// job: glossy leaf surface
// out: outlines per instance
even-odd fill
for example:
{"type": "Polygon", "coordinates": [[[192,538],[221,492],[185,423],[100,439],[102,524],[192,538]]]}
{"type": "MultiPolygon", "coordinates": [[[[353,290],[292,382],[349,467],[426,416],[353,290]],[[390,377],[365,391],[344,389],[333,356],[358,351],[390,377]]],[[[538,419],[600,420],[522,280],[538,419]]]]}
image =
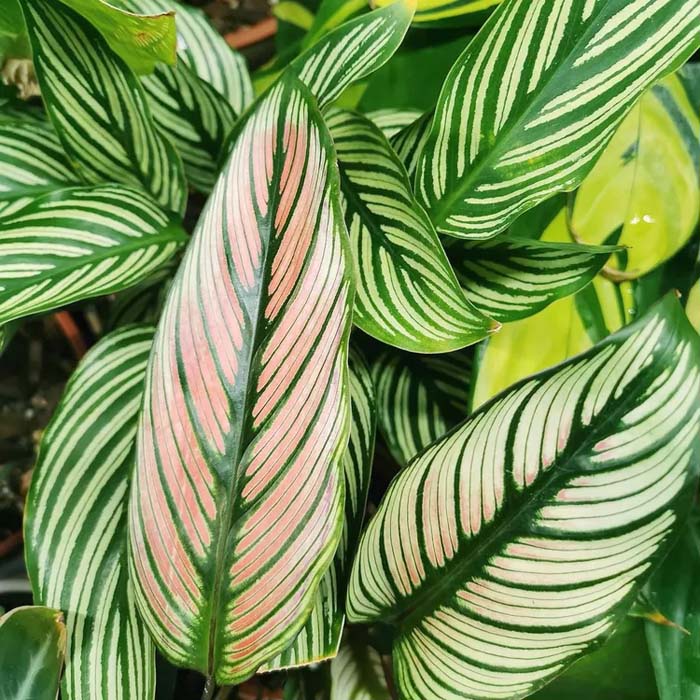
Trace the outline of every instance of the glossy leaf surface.
{"type": "Polygon", "coordinates": [[[172,662],[214,675],[219,684],[234,684],[291,644],[312,609],[320,580],[330,564],[341,535],[343,500],[342,458],[348,439],[347,343],[353,292],[331,140],[306,88],[291,75],[270,90],[236,128],[233,151],[208,202],[169,293],[155,339],[139,433],[137,469],[130,509],[131,569],[139,609],[157,644],[172,662]]]}
{"type": "Polygon", "coordinates": [[[699,443],[700,339],[690,326],[677,300],[670,294],[644,317],[579,357],[519,383],[474,413],[467,421],[423,452],[396,478],[362,538],[347,597],[350,621],[392,621],[397,628],[393,648],[395,677],[403,698],[524,698],[604,640],[627,611],[654,563],[663,557],[689,510],[700,462],[699,443]]]}
{"type": "Polygon", "coordinates": [[[88,700],[123,697],[132,700],[153,700],[155,684],[155,650],[138,615],[128,580],[127,559],[127,509],[130,475],[134,464],[135,438],[153,329],[146,326],[130,326],[106,336],[88,352],[71,379],[43,437],[27,503],[25,526],[27,565],[36,601],[64,610],[68,639],[66,669],[62,686],[63,700],[88,700]]]}

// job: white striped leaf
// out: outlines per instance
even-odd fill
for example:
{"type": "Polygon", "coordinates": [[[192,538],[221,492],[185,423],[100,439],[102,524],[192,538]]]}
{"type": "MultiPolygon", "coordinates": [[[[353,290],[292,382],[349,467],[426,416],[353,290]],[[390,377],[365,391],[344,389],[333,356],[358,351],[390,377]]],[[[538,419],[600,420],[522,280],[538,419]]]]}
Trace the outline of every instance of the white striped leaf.
{"type": "Polygon", "coordinates": [[[144,193],[119,186],[104,186],[67,189],[32,200],[13,203],[0,212],[0,323],[56,308],[80,300],[117,291],[137,283],[158,269],[184,244],[186,237],[180,225],[168,216],[144,193]]]}
{"type": "Polygon", "coordinates": [[[558,299],[575,293],[587,285],[603,267],[616,248],[612,247],[552,243],[501,236],[489,241],[472,241],[456,240],[448,246],[447,252],[459,280],[472,304],[484,314],[502,323],[512,322],[533,315],[558,299]]]}
{"type": "Polygon", "coordinates": [[[644,317],[577,358],[519,383],[474,413],[467,421],[425,450],[394,481],[362,539],[351,577],[347,605],[349,621],[389,621],[397,628],[393,646],[395,677],[403,698],[516,700],[532,693],[583,654],[601,644],[626,613],[655,563],[665,555],[690,508],[700,462],[700,342],[674,295],[669,295],[644,317]]]}
{"type": "Polygon", "coordinates": [[[405,170],[379,128],[359,114],[334,110],[325,116],[333,138],[337,154],[345,206],[345,216],[354,254],[357,291],[353,321],[363,331],[388,344],[415,352],[447,352],[478,342],[499,325],[480,313],[469,303],[454,274],[437,235],[426,213],[414,198],[405,170]]]}
{"type": "Polygon", "coordinates": [[[353,291],[332,143],[311,95],[291,74],[275,85],[235,127],[233,150],[204,211],[170,291],[157,332],[149,369],[138,443],[137,470],[130,508],[131,570],[140,611],[157,644],[171,662],[213,675],[219,684],[233,684],[251,675],[257,668],[289,646],[312,610],[319,582],[329,566],[341,536],[343,500],[342,458],[348,439],[347,347],[353,291]]]}
{"type": "Polygon", "coordinates": [[[62,695],[64,700],[94,700],[98,698],[127,698],[131,700],[152,700],[155,686],[155,655],[153,646],[137,613],[133,593],[128,582],[127,551],[127,502],[134,459],[136,429],[153,329],[147,326],[129,326],[106,336],[88,352],[71,378],[51,421],[43,436],[28,498],[25,518],[26,560],[36,602],[63,609],[67,626],[68,644],[62,695]]]}
{"type": "Polygon", "coordinates": [[[581,182],[643,91],[661,76],[679,67],[700,45],[700,5],[694,0],[506,0],[494,13],[454,65],[444,85],[417,175],[417,191],[440,232],[460,237],[488,238],[504,230],[523,212],[560,190],[571,190],[581,182]]]}
{"type": "Polygon", "coordinates": [[[406,169],[412,183],[415,179],[419,160],[428,137],[434,113],[430,112],[419,117],[413,122],[392,136],[390,140],[391,145],[406,169]]]}
{"type": "Polygon", "coordinates": [[[302,630],[288,649],[264,666],[265,671],[311,664],[334,657],[337,653],[344,627],[344,605],[350,568],[360,537],[371,473],[376,425],[376,415],[374,389],[368,366],[358,351],[351,349],[349,356],[351,412],[352,418],[349,444],[342,461],[345,480],[345,516],[341,540],[332,565],[326,573],[320,584],[314,607],[302,630]]]}
{"type": "Polygon", "coordinates": [[[67,186],[79,184],[79,179],[72,169],[56,136],[48,125],[32,121],[16,121],[0,122],[0,200],[11,200],[27,196],[35,197],[67,186]]]}
{"type": "Polygon", "coordinates": [[[372,375],[376,389],[378,426],[390,452],[399,465],[404,466],[418,453],[464,419],[468,413],[472,361],[471,352],[465,350],[448,354],[423,356],[387,350],[372,365],[372,375]]]}
{"type": "Polygon", "coordinates": [[[66,643],[66,634],[61,611],[38,606],[28,606],[16,608],[0,617],[0,700],[56,700],[57,696],[66,643]]]}
{"type": "Polygon", "coordinates": [[[401,109],[387,108],[372,111],[366,114],[366,117],[379,127],[387,138],[390,139],[397,134],[420,118],[422,114],[419,110],[413,109],[401,109]]]}
{"type": "MultiPolygon", "coordinates": [[[[498,5],[503,0],[418,0],[413,23],[422,26],[445,26],[469,24],[476,24],[498,5]]],[[[388,4],[392,0],[371,0],[372,4],[379,7],[388,4]]]]}
{"type": "Polygon", "coordinates": [[[368,13],[347,22],[325,35],[298,57],[291,62],[287,70],[296,74],[307,86],[322,107],[336,100],[347,87],[376,71],[389,60],[401,44],[412,19],[416,0],[397,0],[388,7],[368,13]]]}
{"type": "Polygon", "coordinates": [[[171,211],[183,213],[186,194],[182,164],[174,148],[159,132],[154,125],[145,95],[136,77],[121,59],[112,52],[105,40],[90,23],[68,8],[51,0],[22,0],[34,56],[34,63],[47,111],[63,146],[78,174],[86,183],[117,182],[147,190],[161,206],[171,211]]]}
{"type": "Polygon", "coordinates": [[[341,647],[337,657],[330,663],[330,670],[331,680],[330,685],[329,700],[391,700],[391,695],[387,685],[381,658],[378,652],[363,640],[351,638],[341,647]]]}

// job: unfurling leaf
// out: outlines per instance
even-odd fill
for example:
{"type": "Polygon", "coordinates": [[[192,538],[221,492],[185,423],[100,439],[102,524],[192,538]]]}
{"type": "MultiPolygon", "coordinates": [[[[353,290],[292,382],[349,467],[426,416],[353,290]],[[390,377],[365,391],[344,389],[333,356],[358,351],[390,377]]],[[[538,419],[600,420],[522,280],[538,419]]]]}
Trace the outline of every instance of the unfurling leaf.
{"type": "Polygon", "coordinates": [[[470,238],[488,238],[506,229],[520,214],[556,192],[574,189],[583,180],[639,96],[658,78],[680,66],[700,45],[700,6],[696,0],[506,0],[491,17],[456,62],[442,89],[431,130],[418,170],[416,190],[441,233],[470,238]]]}
{"type": "Polygon", "coordinates": [[[51,422],[43,436],[27,502],[25,525],[28,569],[36,601],[64,610],[68,639],[68,649],[62,694],[64,700],[94,700],[98,698],[123,697],[133,700],[152,700],[155,681],[155,650],[138,616],[127,576],[127,508],[130,474],[133,468],[138,411],[141,405],[146,367],[154,329],[144,326],[130,326],[108,335],[89,351],[72,377],[51,422]]]}
{"type": "Polygon", "coordinates": [[[0,617],[0,700],[56,700],[58,691],[66,644],[66,634],[61,611],[38,606],[18,607],[0,617]]]}
{"type": "Polygon", "coordinates": [[[525,698],[584,653],[600,644],[625,614],[652,568],[666,553],[690,507],[700,460],[698,435],[700,427],[700,341],[675,297],[670,294],[644,317],[575,359],[514,385],[420,455],[396,478],[362,538],[351,579],[346,607],[351,622],[387,621],[396,626],[393,652],[396,682],[403,698],[468,699],[525,698]]]}
{"type": "Polygon", "coordinates": [[[257,668],[289,646],[311,612],[320,581],[331,562],[341,536],[343,501],[342,461],[348,438],[347,346],[353,297],[347,238],[342,219],[331,139],[307,89],[291,74],[275,85],[235,128],[233,150],[204,211],[173,284],[154,341],[139,432],[137,468],[130,508],[131,574],[140,611],[156,643],[172,662],[214,675],[218,684],[232,684],[251,675],[257,668]]]}

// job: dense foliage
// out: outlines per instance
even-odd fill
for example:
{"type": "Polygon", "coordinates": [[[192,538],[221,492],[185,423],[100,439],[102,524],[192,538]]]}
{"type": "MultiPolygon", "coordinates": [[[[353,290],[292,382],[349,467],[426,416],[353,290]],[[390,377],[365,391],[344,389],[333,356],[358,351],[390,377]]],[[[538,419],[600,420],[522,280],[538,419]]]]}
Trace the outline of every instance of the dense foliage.
{"type": "Polygon", "coordinates": [[[30,439],[0,428],[0,528],[0,653],[0,700],[151,700],[183,697],[306,700],[515,700],[523,697],[616,700],[696,700],[700,695],[700,534],[696,501],[700,456],[700,125],[700,6],[696,0],[327,0],[273,4],[274,52],[229,33],[215,2],[202,9],[170,0],[3,0],[0,21],[0,390],[47,413],[30,439]],[[40,403],[35,373],[38,350],[54,382],[40,403]],[[23,537],[24,556],[9,557],[23,537]]]}

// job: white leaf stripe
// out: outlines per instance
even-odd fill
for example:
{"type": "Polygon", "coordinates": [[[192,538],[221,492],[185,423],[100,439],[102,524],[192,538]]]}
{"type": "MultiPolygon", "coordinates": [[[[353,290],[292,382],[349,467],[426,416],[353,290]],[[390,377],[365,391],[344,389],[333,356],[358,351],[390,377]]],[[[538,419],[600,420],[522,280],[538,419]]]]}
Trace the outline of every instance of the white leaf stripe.
{"type": "Polygon", "coordinates": [[[414,109],[404,109],[386,108],[373,111],[366,114],[366,117],[382,130],[385,136],[389,139],[413,123],[422,116],[421,111],[414,109]]]}
{"type": "Polygon", "coordinates": [[[45,311],[79,300],[120,290],[140,281],[164,264],[185,242],[185,233],[146,194],[118,186],[94,187],[66,189],[0,212],[0,323],[31,314],[45,311]]]}
{"type": "Polygon", "coordinates": [[[335,110],[325,116],[335,143],[346,210],[346,220],[355,254],[357,290],[353,320],[362,330],[388,344],[416,352],[445,352],[463,347],[482,339],[498,326],[471,306],[459,286],[435,231],[424,211],[413,197],[405,170],[378,127],[361,115],[335,110]]]}
{"type": "Polygon", "coordinates": [[[64,187],[79,184],[79,179],[72,170],[56,137],[48,126],[39,122],[30,121],[0,122],[0,200],[14,199],[26,195],[37,196],[64,187]]]}
{"type": "Polygon", "coordinates": [[[155,123],[178,151],[182,158],[188,180],[198,190],[208,193],[214,185],[218,171],[217,163],[226,138],[232,129],[237,117],[230,104],[207,83],[203,81],[185,65],[181,63],[174,67],[157,66],[153,74],[142,77],[142,83],[148,97],[155,123]]]}
{"type": "Polygon", "coordinates": [[[88,22],[63,4],[45,0],[21,0],[32,46],[35,66],[47,111],[66,152],[81,178],[87,183],[115,182],[146,189],[162,207],[175,212],[184,212],[186,193],[182,164],[172,145],[156,130],[145,96],[137,78],[120,58],[110,50],[105,40],[88,22]]]}
{"type": "Polygon", "coordinates": [[[689,507],[700,460],[698,449],[700,370],[700,342],[672,294],[640,320],[579,357],[518,384],[489,403],[449,435],[429,447],[398,476],[365,533],[352,574],[348,598],[348,615],[352,621],[395,620],[401,625],[394,647],[396,679],[405,697],[517,699],[528,695],[584,652],[602,641],[626,610],[654,562],[662,556],[689,507]]]}
{"type": "Polygon", "coordinates": [[[430,112],[423,115],[393,135],[390,139],[391,145],[406,169],[411,183],[415,180],[419,159],[429,135],[434,113],[430,112]]]}
{"type": "Polygon", "coordinates": [[[311,615],[292,645],[280,655],[265,665],[265,671],[306,665],[334,657],[338,650],[344,626],[344,604],[350,568],[359,540],[370,480],[376,427],[375,395],[369,368],[363,356],[352,347],[349,356],[349,369],[351,408],[351,426],[349,443],[343,458],[343,468],[345,480],[345,517],[341,539],[332,565],[322,579],[311,615]]]}
{"type": "Polygon", "coordinates": [[[415,8],[415,0],[397,0],[391,6],[365,14],[342,25],[322,38],[290,63],[288,70],[296,74],[307,86],[322,107],[332,103],[351,84],[367,76],[385,64],[399,47],[410,24],[415,8]]]}
{"type": "Polygon", "coordinates": [[[499,236],[490,241],[473,242],[453,239],[448,246],[447,251],[458,278],[472,304],[485,315],[505,323],[525,318],[541,310],[557,299],[576,293],[592,280],[616,249],[609,247],[551,243],[499,236]]]}
{"type": "Polygon", "coordinates": [[[232,154],[215,187],[169,293],[154,344],[139,432],[137,470],[130,508],[131,571],[140,611],[160,649],[174,662],[215,675],[219,684],[234,684],[290,645],[311,611],[319,583],[332,560],[341,535],[343,499],[342,458],[348,439],[347,345],[353,292],[331,140],[309,92],[293,75],[277,83],[236,126],[232,154]]]}
{"type": "Polygon", "coordinates": [[[417,194],[428,207],[439,232],[457,236],[487,238],[505,229],[519,214],[558,191],[572,189],[581,182],[637,98],[658,77],[680,66],[700,44],[700,7],[695,0],[615,0],[592,2],[585,0],[508,0],[496,11],[455,64],[444,85],[417,176],[417,194]]]}
{"type": "Polygon", "coordinates": [[[154,648],[138,616],[127,579],[126,544],[126,511],[129,475],[133,464],[135,434],[153,328],[133,325],[105,337],[86,355],[68,384],[52,420],[43,437],[28,498],[25,525],[28,570],[36,599],[65,611],[68,641],[63,693],[65,700],[119,699],[152,700],[155,682],[154,648]]]}
{"type": "Polygon", "coordinates": [[[377,395],[378,426],[390,452],[400,465],[406,465],[414,456],[443,435],[452,427],[466,418],[472,365],[471,352],[463,351],[440,355],[417,356],[388,350],[373,362],[372,373],[377,395]]]}

